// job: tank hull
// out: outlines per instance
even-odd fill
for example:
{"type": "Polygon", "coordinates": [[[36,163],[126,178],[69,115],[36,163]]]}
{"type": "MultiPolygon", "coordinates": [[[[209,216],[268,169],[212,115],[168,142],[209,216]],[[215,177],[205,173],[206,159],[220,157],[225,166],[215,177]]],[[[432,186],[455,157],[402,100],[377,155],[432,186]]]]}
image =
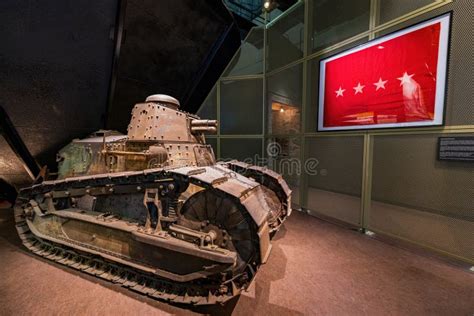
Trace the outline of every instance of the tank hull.
{"type": "Polygon", "coordinates": [[[290,191],[280,176],[267,169],[234,161],[213,166],[169,168],[65,178],[61,180],[49,181],[21,190],[15,208],[15,217],[17,230],[25,246],[38,255],[118,284],[151,297],[176,303],[203,304],[223,303],[246,289],[260,267],[268,258],[271,248],[270,238],[290,213],[290,191]],[[150,203],[158,205],[170,195],[178,196],[179,205],[177,214],[162,214],[154,220],[150,218],[150,203]],[[219,200],[228,207],[213,208],[214,203],[203,205],[200,195],[219,200]],[[209,213],[213,210],[214,216],[195,214],[191,201],[209,213]],[[270,190],[275,190],[272,202],[270,190]]]}

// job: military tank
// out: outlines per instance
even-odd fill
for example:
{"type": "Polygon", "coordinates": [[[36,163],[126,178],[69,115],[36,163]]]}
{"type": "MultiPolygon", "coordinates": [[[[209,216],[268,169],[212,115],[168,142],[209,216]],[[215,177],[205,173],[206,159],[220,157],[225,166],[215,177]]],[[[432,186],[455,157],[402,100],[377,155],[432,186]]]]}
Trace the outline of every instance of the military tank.
{"type": "Polygon", "coordinates": [[[127,135],[112,131],[98,131],[86,138],[74,140],[57,154],[58,170],[57,179],[47,179],[30,187],[20,190],[15,207],[16,228],[24,246],[36,254],[59,263],[110,281],[145,295],[170,302],[200,305],[222,303],[239,294],[248,287],[261,265],[267,261],[271,250],[271,239],[291,212],[291,190],[280,175],[266,168],[237,161],[216,162],[212,147],[205,142],[205,134],[217,132],[217,121],[201,119],[197,116],[179,110],[179,102],[168,95],[150,95],[144,103],[136,104],[133,109],[127,135]]]}

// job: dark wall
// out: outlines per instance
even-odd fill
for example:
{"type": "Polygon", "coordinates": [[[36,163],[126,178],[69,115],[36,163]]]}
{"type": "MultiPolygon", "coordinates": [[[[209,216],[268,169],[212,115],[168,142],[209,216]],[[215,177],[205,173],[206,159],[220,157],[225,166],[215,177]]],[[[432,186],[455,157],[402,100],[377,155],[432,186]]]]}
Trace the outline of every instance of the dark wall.
{"type": "MultiPolygon", "coordinates": [[[[72,138],[85,136],[89,133],[102,127],[105,116],[114,45],[112,28],[115,23],[117,8],[117,0],[90,1],[74,1],[70,0],[54,1],[35,1],[1,0],[0,5],[0,100],[29,149],[41,164],[48,163],[51,167],[55,166],[55,153],[72,138]]],[[[28,181],[26,174],[4,140],[0,136],[0,176],[17,183],[28,181]]]]}
{"type": "Polygon", "coordinates": [[[196,76],[212,50],[217,39],[224,34],[232,20],[221,1],[170,0],[127,0],[124,25],[125,37],[120,49],[120,57],[118,61],[118,74],[113,101],[109,110],[108,127],[114,129],[125,131],[130,119],[130,112],[135,103],[143,102],[148,95],[159,93],[170,95],[183,102],[187,92],[197,80],[196,76]]]}

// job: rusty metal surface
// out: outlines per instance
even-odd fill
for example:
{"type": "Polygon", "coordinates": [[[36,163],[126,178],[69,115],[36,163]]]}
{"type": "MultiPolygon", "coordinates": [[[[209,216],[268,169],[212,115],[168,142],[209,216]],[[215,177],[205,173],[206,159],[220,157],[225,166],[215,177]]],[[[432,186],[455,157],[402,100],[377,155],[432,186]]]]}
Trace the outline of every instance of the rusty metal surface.
{"type": "Polygon", "coordinates": [[[25,246],[38,255],[105,278],[153,297],[175,302],[195,304],[212,304],[225,301],[247,288],[261,265],[268,260],[271,249],[271,238],[291,212],[291,192],[281,176],[268,169],[233,161],[223,164],[216,164],[212,148],[205,143],[204,133],[217,126],[217,121],[205,120],[179,110],[179,101],[167,96],[155,95],[148,98],[146,103],[137,104],[133,110],[128,135],[110,131],[98,131],[88,138],[73,141],[58,154],[59,170],[58,179],[48,180],[20,191],[15,210],[17,229],[25,246]]]}

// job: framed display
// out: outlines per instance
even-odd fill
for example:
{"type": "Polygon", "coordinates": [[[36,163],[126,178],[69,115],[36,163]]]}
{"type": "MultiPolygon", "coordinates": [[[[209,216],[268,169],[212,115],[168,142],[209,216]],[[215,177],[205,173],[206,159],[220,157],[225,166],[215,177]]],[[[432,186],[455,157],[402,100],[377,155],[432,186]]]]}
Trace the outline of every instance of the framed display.
{"type": "Polygon", "coordinates": [[[365,129],[428,126],[443,125],[448,53],[451,13],[443,15],[384,36],[320,61],[319,85],[318,131],[350,130],[365,129]]]}

